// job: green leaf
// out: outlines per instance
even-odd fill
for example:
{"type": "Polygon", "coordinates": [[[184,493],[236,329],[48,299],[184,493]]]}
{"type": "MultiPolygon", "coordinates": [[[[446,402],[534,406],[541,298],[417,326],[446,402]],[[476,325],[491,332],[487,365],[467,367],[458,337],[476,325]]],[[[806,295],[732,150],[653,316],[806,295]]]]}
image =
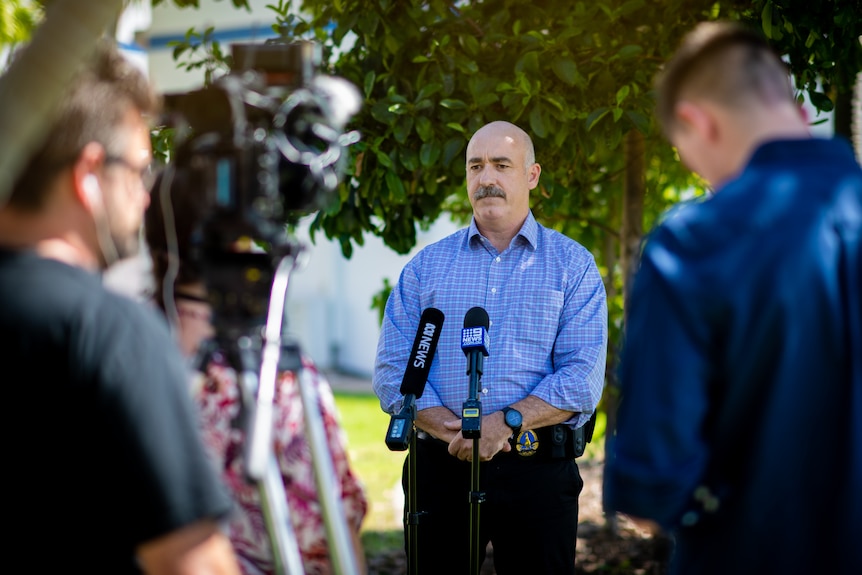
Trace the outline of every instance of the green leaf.
{"type": "Polygon", "coordinates": [[[809,95],[812,105],[821,111],[828,112],[832,111],[834,107],[832,100],[824,93],[815,91],[811,91],[809,95]]]}
{"type": "Polygon", "coordinates": [[[620,108],[614,108],[612,111],[614,122],[618,122],[620,118],[621,118],[623,114],[623,110],[620,108]]]}
{"type": "MultiPolygon", "coordinates": [[[[443,151],[443,166],[450,166],[454,160],[461,152],[465,144],[463,136],[461,137],[455,137],[451,138],[444,144],[443,151]]],[[[462,167],[465,164],[461,163],[462,167]]]]}
{"type": "Polygon", "coordinates": [[[419,161],[416,152],[412,149],[405,147],[400,149],[398,154],[400,162],[404,168],[411,172],[417,169],[419,161]]]}
{"type": "Polygon", "coordinates": [[[418,116],[416,119],[415,128],[417,133],[424,142],[429,141],[433,136],[433,126],[431,120],[425,116],[418,116]]]}
{"type": "Polygon", "coordinates": [[[395,117],[393,113],[389,111],[389,103],[385,100],[379,100],[371,106],[371,117],[373,118],[382,124],[387,124],[392,121],[395,117]]]}
{"type": "Polygon", "coordinates": [[[403,103],[393,103],[388,107],[388,111],[395,115],[400,115],[405,114],[407,111],[406,105],[405,107],[403,103]]]}
{"type": "Polygon", "coordinates": [[[379,150],[375,151],[376,157],[379,163],[385,168],[390,169],[393,167],[393,163],[390,157],[386,154],[379,150]]]}
{"type": "Polygon", "coordinates": [[[435,165],[441,154],[442,150],[438,143],[434,141],[424,142],[420,149],[419,160],[421,165],[426,168],[429,168],[435,165]]]}
{"type": "Polygon", "coordinates": [[[566,58],[555,60],[552,64],[552,69],[556,76],[567,85],[571,86],[575,85],[578,74],[577,65],[571,59],[566,58]]]}
{"type": "Polygon", "coordinates": [[[608,114],[610,110],[606,107],[600,107],[589,114],[585,122],[587,131],[590,131],[604,116],[608,114]]]}
{"type": "Polygon", "coordinates": [[[630,92],[630,85],[623,85],[616,93],[616,102],[618,106],[626,99],[630,92]]]}
{"type": "Polygon", "coordinates": [[[462,133],[466,133],[465,129],[461,124],[453,122],[451,122],[446,124],[446,126],[452,129],[462,133]]]}
{"type": "Polygon", "coordinates": [[[440,105],[445,108],[452,110],[467,109],[468,107],[466,103],[461,100],[457,99],[447,99],[449,98],[441,100],[440,105]]]}
{"type": "Polygon", "coordinates": [[[475,104],[477,108],[486,108],[499,101],[499,97],[497,94],[490,92],[481,95],[475,100],[475,104]]]}
{"type": "Polygon", "coordinates": [[[406,191],[403,182],[396,172],[390,171],[386,171],[385,180],[386,186],[389,193],[389,198],[393,201],[399,203],[403,203],[406,198],[406,191]]]}
{"type": "Polygon", "coordinates": [[[478,73],[479,69],[478,64],[473,60],[460,57],[455,59],[456,66],[460,72],[465,74],[472,75],[478,73]]]}
{"type": "Polygon", "coordinates": [[[480,51],[479,47],[479,43],[473,35],[465,35],[467,34],[459,36],[459,41],[468,55],[473,56],[477,55],[480,51]]]}
{"type": "Polygon", "coordinates": [[[649,131],[650,126],[650,122],[649,118],[640,112],[632,111],[626,111],[625,114],[637,130],[646,135],[649,131]]]}
{"type": "Polygon", "coordinates": [[[391,102],[401,104],[407,104],[408,102],[407,98],[401,94],[397,93],[395,86],[390,86],[387,97],[391,102]]]}
{"type": "Polygon", "coordinates": [[[422,86],[416,99],[417,102],[425,99],[435,94],[443,89],[442,84],[438,83],[432,83],[422,86]]]}
{"type": "Polygon", "coordinates": [[[414,113],[417,113],[430,108],[433,108],[435,104],[431,99],[423,99],[415,104],[413,109],[414,113]]]}
{"type": "Polygon", "coordinates": [[[376,72],[372,70],[367,72],[364,79],[364,89],[365,97],[369,98],[373,89],[374,84],[376,79],[376,72]]]}
{"type": "Polygon", "coordinates": [[[517,20],[513,23],[512,30],[512,34],[515,38],[516,37],[520,36],[523,24],[521,20],[517,20]]]}
{"type": "Polygon", "coordinates": [[[543,138],[547,136],[547,129],[541,109],[539,106],[534,106],[530,113],[529,120],[531,129],[534,135],[543,138]]]}
{"type": "Polygon", "coordinates": [[[622,59],[626,59],[631,58],[640,54],[643,52],[643,48],[639,45],[624,45],[616,54],[622,59]]]}
{"type": "Polygon", "coordinates": [[[539,67],[538,52],[534,51],[530,51],[521,56],[515,64],[515,72],[528,73],[534,75],[539,75],[539,67]]]}
{"type": "Polygon", "coordinates": [[[560,101],[556,98],[550,95],[543,95],[542,100],[549,103],[561,112],[565,112],[566,106],[560,101]]]}
{"type": "Polygon", "coordinates": [[[396,123],[393,129],[393,134],[396,140],[400,144],[404,144],[412,131],[414,121],[412,116],[407,115],[401,117],[396,123]]]}
{"type": "Polygon", "coordinates": [[[618,9],[617,13],[617,17],[621,17],[626,16],[638,10],[644,6],[644,0],[628,0],[618,9]]]}

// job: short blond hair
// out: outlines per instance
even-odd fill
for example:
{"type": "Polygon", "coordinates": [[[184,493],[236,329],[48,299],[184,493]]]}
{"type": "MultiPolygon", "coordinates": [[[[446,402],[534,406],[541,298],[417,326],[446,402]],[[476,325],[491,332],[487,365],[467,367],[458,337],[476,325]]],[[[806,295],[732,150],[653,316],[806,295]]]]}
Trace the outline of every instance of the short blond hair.
{"type": "Polygon", "coordinates": [[[675,107],[679,101],[689,98],[707,99],[732,109],[742,109],[757,103],[770,105],[783,101],[795,101],[787,67],[761,35],[739,24],[723,22],[708,22],[700,24],[685,36],[679,49],[659,74],[656,81],[657,102],[656,115],[666,134],[675,126],[675,107]]]}

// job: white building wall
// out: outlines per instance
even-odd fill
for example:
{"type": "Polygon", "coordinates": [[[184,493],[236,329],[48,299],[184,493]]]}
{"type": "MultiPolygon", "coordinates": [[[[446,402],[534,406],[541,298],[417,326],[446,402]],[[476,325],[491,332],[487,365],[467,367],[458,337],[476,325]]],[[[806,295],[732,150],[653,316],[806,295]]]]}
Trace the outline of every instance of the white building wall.
{"type": "Polygon", "coordinates": [[[146,32],[146,42],[149,55],[149,65],[152,79],[158,89],[166,93],[187,91],[201,86],[204,79],[204,71],[200,69],[189,72],[183,69],[178,69],[172,55],[174,47],[168,46],[169,42],[183,40],[188,30],[192,28],[201,35],[209,26],[214,28],[213,36],[219,43],[224,52],[230,53],[230,42],[262,42],[275,36],[271,27],[277,16],[265,5],[272,4],[272,0],[249,0],[250,11],[235,8],[230,0],[201,0],[199,9],[190,8],[180,9],[167,1],[152,9],[152,24],[146,32]]]}

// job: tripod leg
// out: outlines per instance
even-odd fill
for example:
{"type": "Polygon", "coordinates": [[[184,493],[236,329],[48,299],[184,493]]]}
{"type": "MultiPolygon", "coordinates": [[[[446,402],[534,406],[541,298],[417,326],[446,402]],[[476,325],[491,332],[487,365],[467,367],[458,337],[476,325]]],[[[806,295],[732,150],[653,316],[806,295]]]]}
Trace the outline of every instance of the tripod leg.
{"type": "Polygon", "coordinates": [[[356,556],[341,499],[339,486],[335,483],[336,476],[326,437],[315,384],[308,370],[302,369],[298,378],[305,422],[306,433],[312,459],[319,500],[323,514],[329,542],[330,555],[335,573],[339,575],[356,575],[359,571],[356,556]]]}
{"type": "Polygon", "coordinates": [[[293,575],[304,575],[304,571],[298,544],[291,521],[289,508],[281,474],[274,452],[270,457],[263,480],[258,483],[264,517],[272,546],[275,572],[280,574],[293,575]]]}

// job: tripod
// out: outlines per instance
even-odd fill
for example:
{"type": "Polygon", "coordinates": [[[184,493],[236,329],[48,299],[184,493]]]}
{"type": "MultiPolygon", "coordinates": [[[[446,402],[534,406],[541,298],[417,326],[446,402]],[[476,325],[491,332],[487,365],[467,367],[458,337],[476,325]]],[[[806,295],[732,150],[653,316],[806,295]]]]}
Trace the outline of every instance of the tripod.
{"type": "Polygon", "coordinates": [[[245,472],[249,480],[257,484],[261,497],[261,504],[272,549],[276,572],[283,575],[303,575],[304,571],[295,534],[292,529],[288,504],[272,438],[273,406],[276,378],[279,367],[296,371],[304,417],[306,437],[310,448],[318,497],[322,509],[334,572],[343,575],[353,575],[359,572],[345,516],[335,483],[335,473],[326,440],[317,391],[310,373],[302,368],[299,345],[284,343],[281,338],[286,294],[290,275],[296,265],[296,258],[289,253],[280,258],[272,280],[267,317],[261,344],[253,330],[236,338],[229,338],[228,356],[238,369],[241,385],[247,433],[245,449],[245,472]]]}

